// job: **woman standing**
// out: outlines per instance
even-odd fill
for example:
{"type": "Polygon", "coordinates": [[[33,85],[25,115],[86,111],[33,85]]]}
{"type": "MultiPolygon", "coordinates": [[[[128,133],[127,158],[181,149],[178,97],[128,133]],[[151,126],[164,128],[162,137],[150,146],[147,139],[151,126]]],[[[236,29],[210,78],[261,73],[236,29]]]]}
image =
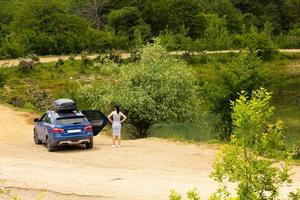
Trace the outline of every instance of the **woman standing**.
{"type": "Polygon", "coordinates": [[[118,147],[120,147],[121,143],[121,123],[123,123],[127,118],[120,110],[119,106],[114,106],[115,110],[108,116],[109,121],[112,123],[112,132],[113,142],[112,147],[115,147],[115,141],[117,138],[118,142],[118,147]],[[121,119],[122,117],[122,121],[121,119]]]}

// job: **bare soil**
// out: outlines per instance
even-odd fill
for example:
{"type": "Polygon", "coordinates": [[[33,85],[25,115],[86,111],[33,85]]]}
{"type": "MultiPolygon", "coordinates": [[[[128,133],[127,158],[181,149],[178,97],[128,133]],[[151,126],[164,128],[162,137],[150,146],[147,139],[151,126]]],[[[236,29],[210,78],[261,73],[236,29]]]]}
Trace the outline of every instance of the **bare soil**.
{"type": "MultiPolygon", "coordinates": [[[[94,138],[94,148],[90,150],[85,149],[79,145],[64,148],[58,152],[49,153],[44,145],[35,145],[32,136],[33,125],[32,120],[34,115],[16,111],[0,104],[0,178],[6,180],[2,186],[11,188],[12,192],[18,194],[24,200],[32,200],[44,193],[44,200],[98,200],[102,199],[117,200],[149,200],[168,199],[169,189],[175,189],[183,194],[194,187],[198,188],[203,199],[207,199],[210,193],[214,192],[218,186],[209,176],[218,146],[205,144],[192,144],[178,143],[154,138],[123,141],[122,148],[112,148],[110,137],[102,135],[94,138]]],[[[285,195],[290,191],[294,191],[296,187],[300,187],[300,167],[296,166],[292,169],[295,173],[293,186],[281,189],[285,195]]]]}

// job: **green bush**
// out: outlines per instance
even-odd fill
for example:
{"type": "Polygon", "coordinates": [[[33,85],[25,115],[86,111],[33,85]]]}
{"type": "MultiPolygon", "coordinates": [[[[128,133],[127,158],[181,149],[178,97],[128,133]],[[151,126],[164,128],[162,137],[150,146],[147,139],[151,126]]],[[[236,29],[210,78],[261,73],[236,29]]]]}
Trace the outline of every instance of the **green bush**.
{"type": "MultiPolygon", "coordinates": [[[[188,200],[199,200],[201,199],[198,192],[196,188],[191,189],[193,190],[188,191],[186,195],[188,200]]],[[[171,190],[169,196],[169,200],[181,200],[182,198],[182,197],[179,193],[174,190],[171,190]]]]}
{"type": "Polygon", "coordinates": [[[55,64],[56,69],[57,67],[65,65],[64,64],[64,60],[60,58],[59,58],[57,62],[55,64]]]}
{"type": "Polygon", "coordinates": [[[296,192],[291,192],[289,195],[289,200],[299,200],[300,198],[300,188],[298,188],[296,192]]]}
{"type": "Polygon", "coordinates": [[[8,103],[16,107],[23,108],[25,104],[25,102],[23,98],[21,97],[15,96],[17,97],[14,97],[10,98],[8,103]]]}
{"type": "Polygon", "coordinates": [[[45,89],[40,89],[39,87],[35,86],[28,86],[25,93],[26,93],[28,97],[30,102],[36,109],[40,111],[44,111],[52,107],[53,98],[49,90],[45,89]]]}
{"type": "Polygon", "coordinates": [[[5,72],[5,71],[0,68],[0,88],[4,86],[6,82],[7,76],[5,72]]]}
{"type": "Polygon", "coordinates": [[[230,102],[235,101],[238,97],[238,93],[243,90],[250,93],[254,90],[265,84],[266,80],[265,76],[260,68],[259,69],[260,61],[258,57],[257,57],[255,53],[251,53],[246,51],[241,53],[231,62],[226,65],[222,66],[218,66],[215,70],[215,74],[212,79],[205,84],[203,88],[204,96],[207,100],[208,105],[211,111],[217,115],[218,119],[216,123],[214,133],[217,138],[223,140],[228,140],[232,131],[231,107],[230,102]]]}
{"type": "Polygon", "coordinates": [[[262,88],[252,92],[251,97],[245,92],[241,92],[240,96],[236,101],[231,104],[233,109],[232,116],[234,128],[233,129],[233,134],[231,138],[231,145],[225,145],[217,156],[213,166],[213,171],[211,174],[215,181],[219,182],[225,186],[220,192],[229,196],[226,190],[226,183],[227,181],[237,183],[237,191],[238,199],[243,200],[256,199],[273,200],[278,198],[279,194],[279,190],[282,185],[291,182],[290,175],[291,177],[289,159],[280,168],[275,165],[273,160],[271,159],[262,158],[261,155],[265,153],[265,151],[271,151],[274,149],[266,149],[265,143],[281,143],[283,142],[282,138],[274,138],[272,134],[276,129],[280,129],[280,127],[273,125],[274,129],[267,134],[265,134],[265,130],[267,130],[268,122],[273,113],[273,108],[270,106],[271,94],[262,88]]]}
{"type": "Polygon", "coordinates": [[[244,27],[243,29],[243,33],[239,35],[236,36],[236,40],[239,46],[243,48],[248,48],[251,52],[255,52],[256,53],[258,57],[262,58],[264,60],[270,60],[277,52],[277,47],[274,42],[272,36],[272,25],[268,23],[266,23],[264,28],[263,31],[259,32],[257,28],[258,27],[252,26],[251,27],[249,31],[244,27]]]}

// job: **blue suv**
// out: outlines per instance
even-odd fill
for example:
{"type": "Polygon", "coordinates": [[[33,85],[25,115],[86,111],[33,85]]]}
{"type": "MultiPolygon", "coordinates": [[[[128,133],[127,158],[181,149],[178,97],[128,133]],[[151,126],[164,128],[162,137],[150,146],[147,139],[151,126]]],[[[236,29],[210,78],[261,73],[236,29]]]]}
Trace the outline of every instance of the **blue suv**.
{"type": "Polygon", "coordinates": [[[108,119],[101,111],[97,110],[85,110],[80,112],[76,110],[73,109],[69,110],[50,110],[45,113],[41,118],[34,119],[35,124],[34,131],[34,140],[35,144],[40,144],[45,143],[49,152],[55,151],[59,147],[65,145],[80,144],[84,144],[87,149],[93,148],[93,136],[97,136],[107,123],[108,119]]]}

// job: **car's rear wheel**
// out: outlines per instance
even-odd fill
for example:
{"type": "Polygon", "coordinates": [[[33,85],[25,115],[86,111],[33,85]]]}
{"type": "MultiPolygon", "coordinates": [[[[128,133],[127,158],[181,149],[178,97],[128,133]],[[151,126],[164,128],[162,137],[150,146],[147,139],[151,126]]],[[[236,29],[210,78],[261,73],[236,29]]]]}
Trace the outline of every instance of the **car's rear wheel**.
{"type": "Polygon", "coordinates": [[[89,142],[91,143],[86,143],[85,146],[88,150],[89,149],[93,148],[93,142],[89,142]]]}
{"type": "Polygon", "coordinates": [[[50,138],[47,138],[46,142],[47,148],[49,152],[52,152],[56,150],[55,146],[53,146],[53,144],[51,142],[50,138]]]}
{"type": "Polygon", "coordinates": [[[43,141],[39,140],[37,134],[35,130],[34,131],[34,135],[33,133],[34,137],[34,140],[35,144],[41,144],[42,142],[43,141]]]}

